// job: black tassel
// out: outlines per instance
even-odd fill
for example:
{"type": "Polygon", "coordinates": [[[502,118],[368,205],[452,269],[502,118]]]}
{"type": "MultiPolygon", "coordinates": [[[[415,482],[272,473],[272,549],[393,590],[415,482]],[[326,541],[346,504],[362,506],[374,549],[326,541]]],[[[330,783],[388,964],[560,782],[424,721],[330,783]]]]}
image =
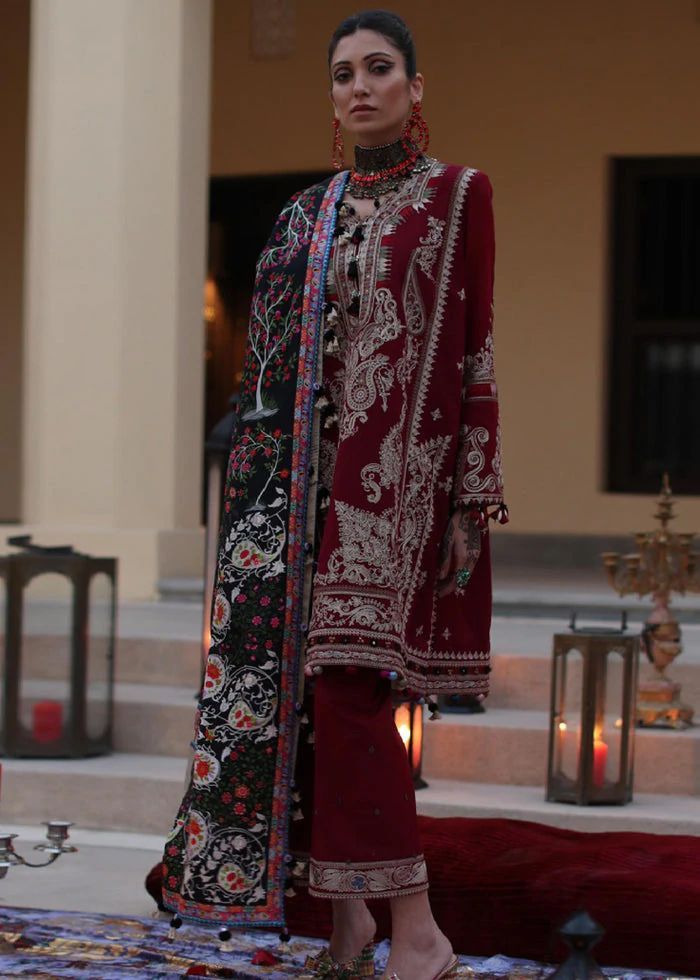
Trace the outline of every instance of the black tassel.
{"type": "Polygon", "coordinates": [[[358,293],[354,293],[351,301],[347,308],[347,313],[352,316],[358,316],[360,309],[360,297],[358,293]]]}
{"type": "Polygon", "coordinates": [[[361,243],[364,239],[364,233],[360,224],[355,227],[350,239],[353,245],[357,245],[361,243]]]}
{"type": "Polygon", "coordinates": [[[359,277],[358,265],[357,260],[353,258],[348,264],[347,271],[348,277],[353,280],[357,281],[359,277]]]}

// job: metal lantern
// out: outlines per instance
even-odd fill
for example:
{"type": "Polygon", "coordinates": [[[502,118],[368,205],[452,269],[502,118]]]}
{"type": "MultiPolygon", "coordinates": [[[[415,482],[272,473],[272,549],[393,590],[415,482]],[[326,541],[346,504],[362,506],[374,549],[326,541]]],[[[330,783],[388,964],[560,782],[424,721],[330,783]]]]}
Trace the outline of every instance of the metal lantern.
{"type": "Polygon", "coordinates": [[[22,550],[0,557],[0,580],[4,586],[4,657],[2,707],[0,726],[0,754],[23,757],[78,757],[103,754],[112,750],[113,694],[117,561],[113,558],[96,558],[75,551],[71,546],[47,548],[32,545],[30,536],[9,537],[8,543],[22,550]],[[55,599],[58,591],[65,593],[63,599],[55,599]]]}
{"type": "Polygon", "coordinates": [[[635,709],[640,638],[615,631],[584,630],[554,635],[552,667],[550,733],[546,797],[548,801],[580,804],[624,804],[632,801],[635,709]]]}
{"type": "Polygon", "coordinates": [[[415,789],[425,788],[428,784],[422,779],[423,730],[424,714],[423,704],[413,700],[398,702],[394,708],[394,721],[399,733],[406,748],[415,789]]]}

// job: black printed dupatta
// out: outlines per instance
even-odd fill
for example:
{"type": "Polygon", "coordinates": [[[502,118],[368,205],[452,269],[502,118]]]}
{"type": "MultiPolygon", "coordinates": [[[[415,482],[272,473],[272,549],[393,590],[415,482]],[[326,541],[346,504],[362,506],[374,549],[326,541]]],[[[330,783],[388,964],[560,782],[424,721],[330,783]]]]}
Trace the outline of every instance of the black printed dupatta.
{"type": "Polygon", "coordinates": [[[212,615],[212,643],[198,708],[190,782],[165,847],[163,867],[163,904],[182,916],[224,925],[283,926],[291,788],[298,720],[295,705],[300,695],[303,616],[308,599],[307,515],[310,459],[317,430],[314,415],[314,386],[318,365],[326,270],[337,210],[347,175],[341,174],[299,194],[286,205],[258,262],[237,428],[233,441],[227,475],[212,615]]]}

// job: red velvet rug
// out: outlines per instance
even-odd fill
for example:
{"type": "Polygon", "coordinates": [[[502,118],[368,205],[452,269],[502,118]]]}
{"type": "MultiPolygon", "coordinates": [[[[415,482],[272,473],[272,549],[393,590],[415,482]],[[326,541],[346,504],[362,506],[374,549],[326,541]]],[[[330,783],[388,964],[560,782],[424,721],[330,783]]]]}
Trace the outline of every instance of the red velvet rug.
{"type": "MultiPolygon", "coordinates": [[[[555,931],[573,912],[584,907],[608,933],[595,949],[598,964],[700,977],[700,837],[628,833],[579,833],[525,821],[487,818],[420,818],[420,829],[431,882],[430,898],[436,918],[458,952],[476,956],[502,955],[552,963],[562,962],[568,952],[555,931]]],[[[296,935],[327,937],[330,931],[330,904],[301,891],[287,903],[289,929],[296,935]]],[[[387,903],[380,903],[373,909],[383,938],[388,934],[389,924],[387,903]]]]}
{"type": "MultiPolygon", "coordinates": [[[[431,883],[430,899],[437,920],[458,952],[479,956],[501,954],[547,962],[561,962],[567,952],[555,930],[576,910],[584,907],[608,932],[595,950],[598,963],[700,976],[700,837],[630,833],[580,833],[519,820],[420,817],[420,827],[431,883]]],[[[302,893],[288,902],[289,928],[299,935],[328,936],[330,927],[330,904],[302,893]]],[[[388,911],[384,902],[375,909],[383,936],[388,935],[388,911]]]]}

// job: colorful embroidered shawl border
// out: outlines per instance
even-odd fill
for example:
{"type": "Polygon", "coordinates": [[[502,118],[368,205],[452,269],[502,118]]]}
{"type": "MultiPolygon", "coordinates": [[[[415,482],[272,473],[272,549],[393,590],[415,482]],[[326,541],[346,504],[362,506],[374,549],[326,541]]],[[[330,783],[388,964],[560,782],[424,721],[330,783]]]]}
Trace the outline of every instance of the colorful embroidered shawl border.
{"type": "Polygon", "coordinates": [[[284,927],[284,895],[291,798],[290,784],[293,772],[296,740],[295,703],[300,695],[302,628],[304,600],[304,539],[309,478],[308,465],[314,434],[314,382],[319,352],[325,290],[325,279],[337,213],[337,203],[344,191],[348,173],[344,172],[331,180],[319,206],[309,247],[304,284],[298,365],[292,434],[293,438],[288,524],[286,594],[282,667],[279,684],[278,745],[271,808],[267,873],[267,894],[265,903],[249,908],[233,904],[230,910],[203,905],[164,888],[163,899],[166,906],[186,918],[218,925],[284,927]]]}
{"type": "Polygon", "coordinates": [[[270,890],[275,899],[275,910],[279,912],[277,922],[264,924],[284,925],[283,897],[290,812],[291,783],[294,762],[295,718],[294,706],[298,696],[302,636],[301,630],[304,601],[303,590],[305,554],[304,550],[308,485],[308,463],[311,446],[314,405],[313,384],[320,347],[326,273],[337,213],[336,204],[344,192],[348,173],[344,172],[333,178],[320,207],[310,247],[304,292],[293,438],[293,454],[288,531],[288,567],[285,623],[284,661],[289,667],[282,673],[279,722],[280,736],[283,746],[276,776],[279,792],[274,794],[269,860],[270,878],[275,870],[277,880],[270,890]]]}

